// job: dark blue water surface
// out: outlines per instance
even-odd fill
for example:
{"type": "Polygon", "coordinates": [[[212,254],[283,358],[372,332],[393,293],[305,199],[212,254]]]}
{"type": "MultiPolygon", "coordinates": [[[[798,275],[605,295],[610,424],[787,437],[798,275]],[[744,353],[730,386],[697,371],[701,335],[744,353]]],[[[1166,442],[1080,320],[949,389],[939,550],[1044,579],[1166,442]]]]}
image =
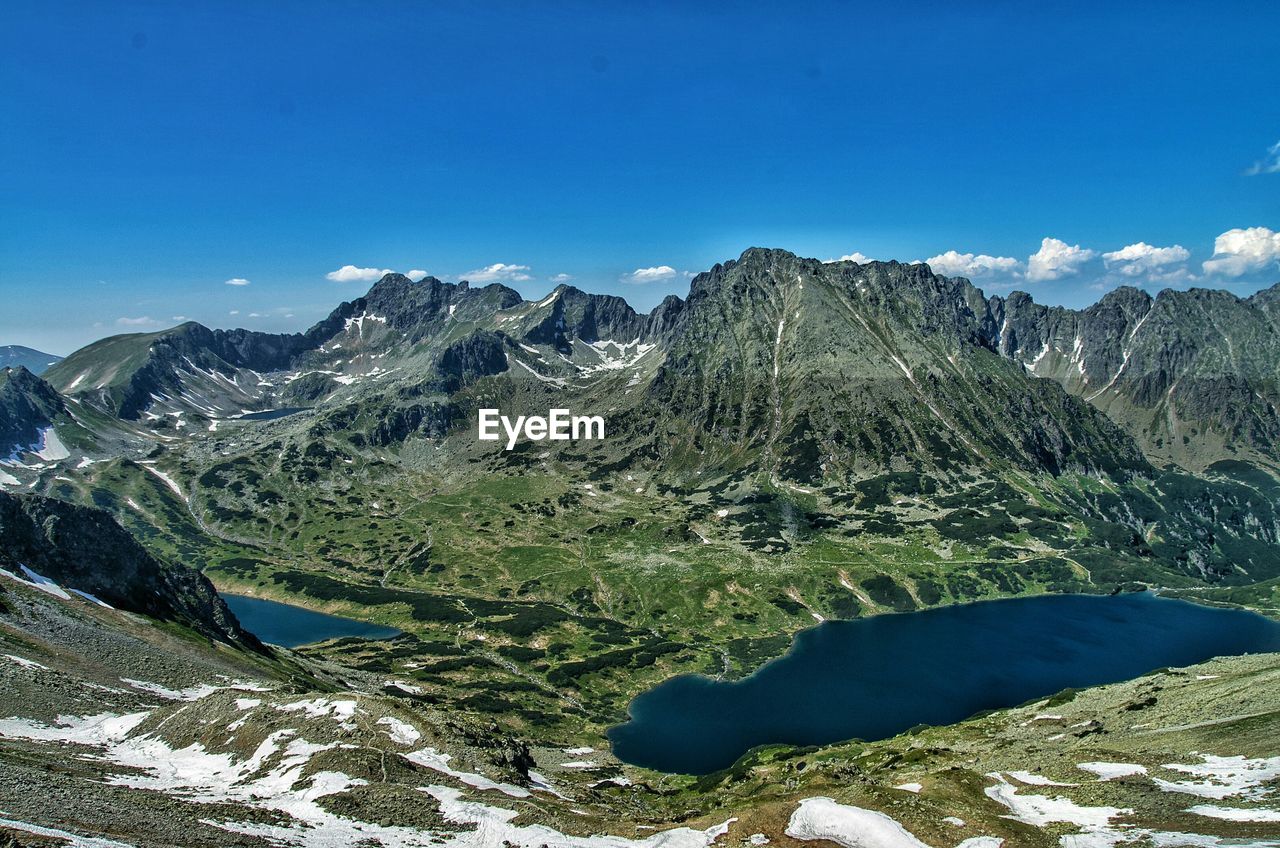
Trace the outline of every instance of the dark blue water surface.
{"type": "Polygon", "coordinates": [[[395,629],[313,611],[300,607],[251,597],[222,594],[223,599],[245,629],[251,632],[263,641],[289,648],[340,637],[357,637],[371,639],[384,639],[399,635],[401,631],[395,629]]]}
{"type": "Polygon", "coordinates": [[[726,767],[754,746],[771,743],[818,745],[856,738],[870,741],[890,737],[918,724],[949,725],[983,710],[1009,707],[1068,688],[1127,680],[1160,667],[1189,665],[1217,656],[1280,650],[1280,624],[1247,611],[1210,608],[1140,592],[1116,596],[1046,596],[974,603],[912,613],[827,622],[797,634],[790,651],[739,682],[720,682],[696,675],[677,676],[632,700],[629,721],[608,731],[615,755],[627,763],[667,771],[702,775],[726,767]]]}
{"type": "Polygon", "coordinates": [[[279,419],[305,410],[306,408],[298,407],[300,408],[281,408],[250,413],[248,413],[238,416],[236,420],[245,421],[261,421],[279,419]]]}

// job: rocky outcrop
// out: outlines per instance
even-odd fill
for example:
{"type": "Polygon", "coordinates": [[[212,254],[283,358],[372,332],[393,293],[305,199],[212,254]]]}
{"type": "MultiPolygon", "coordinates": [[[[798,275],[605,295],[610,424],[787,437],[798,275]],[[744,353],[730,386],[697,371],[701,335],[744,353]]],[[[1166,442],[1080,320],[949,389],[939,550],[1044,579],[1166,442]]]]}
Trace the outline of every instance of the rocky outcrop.
{"type": "Polygon", "coordinates": [[[23,367],[0,369],[0,458],[5,457],[15,450],[28,448],[37,442],[42,428],[49,427],[57,416],[65,413],[65,405],[62,397],[46,382],[23,367]]]}
{"type": "Polygon", "coordinates": [[[822,263],[777,250],[754,249],[697,277],[675,324],[666,361],[649,389],[653,404],[704,435],[695,449],[703,450],[718,442],[749,450],[765,450],[769,461],[802,484],[882,472],[904,464],[950,471],[983,466],[998,458],[1030,471],[1103,473],[1125,476],[1149,470],[1137,447],[1116,425],[1054,384],[1029,377],[1022,368],[996,355],[991,334],[994,320],[981,293],[965,282],[933,275],[926,266],[895,263],[822,263]]]}
{"type": "Polygon", "coordinates": [[[489,331],[477,331],[445,348],[437,367],[444,378],[450,392],[481,377],[495,375],[508,370],[503,334],[489,331]]]}
{"type": "Polygon", "coordinates": [[[265,650],[257,638],[243,629],[206,577],[191,568],[175,563],[161,561],[149,553],[105,511],[38,495],[11,495],[0,492],[0,566],[19,574],[22,565],[65,588],[87,593],[116,608],[183,624],[211,638],[255,650],[265,650]]]}
{"type": "Polygon", "coordinates": [[[1225,460],[1241,459],[1280,469],[1280,288],[1276,286],[1243,300],[1227,292],[1201,289],[1161,291],[1156,297],[1129,286],[1114,290],[1085,310],[1037,305],[1027,293],[1015,292],[1008,299],[992,298],[989,307],[997,328],[992,340],[998,352],[1025,365],[1036,376],[1048,378],[1102,410],[1134,436],[1149,457],[1199,471],[1225,460]]]}

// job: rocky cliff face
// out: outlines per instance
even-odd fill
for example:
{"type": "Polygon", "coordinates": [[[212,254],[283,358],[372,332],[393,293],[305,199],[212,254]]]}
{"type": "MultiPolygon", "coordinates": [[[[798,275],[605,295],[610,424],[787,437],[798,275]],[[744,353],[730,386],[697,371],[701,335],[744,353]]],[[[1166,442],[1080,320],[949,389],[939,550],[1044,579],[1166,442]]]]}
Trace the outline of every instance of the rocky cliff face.
{"type": "Polygon", "coordinates": [[[1137,470],[1143,463],[1122,429],[1150,460],[1199,472],[1236,459],[1280,471],[1280,285],[1246,299],[1208,290],[1147,292],[1121,287],[1083,311],[1043,306],[1024,293],[988,298],[966,281],[934,275],[925,265],[821,263],[778,250],[752,249],[694,279],[688,300],[670,297],[648,315],[636,313],[624,300],[561,286],[537,303],[498,283],[480,288],[390,274],[303,334],[278,335],[186,325],[161,333],[108,338],[72,355],[48,371],[51,385],[124,419],[158,422],[178,412],[214,418],[274,405],[317,404],[364,395],[356,386],[391,373],[449,395],[481,377],[498,375],[579,390],[626,371],[623,389],[642,381],[650,398],[697,433],[775,456],[805,456],[788,470],[809,480],[824,467],[866,471],[906,459],[950,467],[1006,455],[1028,469],[1137,470]]]}
{"type": "Polygon", "coordinates": [[[1084,311],[1037,305],[1025,293],[1015,293],[1006,300],[992,298],[990,309],[998,327],[993,340],[1001,354],[1024,364],[1035,375],[1052,379],[1104,412],[1131,433],[1151,459],[1199,471],[1225,460],[1242,459],[1280,470],[1280,316],[1280,284],[1245,300],[1219,290],[1162,291],[1156,298],[1134,288],[1118,288],[1084,311]]]}
{"type": "Polygon", "coordinates": [[[326,320],[319,323],[305,334],[317,348],[351,327],[349,321],[361,321],[361,317],[396,331],[408,342],[413,343],[436,335],[450,322],[464,322],[491,317],[496,311],[513,307],[522,302],[520,295],[508,287],[496,283],[475,290],[465,281],[455,284],[445,283],[431,276],[415,282],[400,274],[388,274],[378,281],[365,296],[339,306],[326,320]]]}
{"type": "Polygon", "coordinates": [[[262,647],[255,637],[243,630],[209,581],[195,570],[175,563],[162,563],[146,551],[104,511],[36,495],[11,495],[0,492],[0,566],[20,575],[23,566],[67,589],[83,591],[118,609],[144,614],[157,619],[182,623],[211,638],[261,651],[262,647]]]}
{"type": "Polygon", "coordinates": [[[0,458],[6,457],[15,450],[28,448],[37,442],[42,429],[51,426],[55,418],[65,413],[65,405],[61,396],[46,382],[33,374],[24,367],[0,369],[0,458]]]}
{"type": "Polygon", "coordinates": [[[993,320],[980,293],[966,282],[935,276],[924,266],[893,263],[822,263],[779,251],[753,250],[696,278],[674,332],[667,359],[651,387],[651,398],[704,436],[747,448],[761,448],[795,481],[811,485],[824,477],[875,473],[903,463],[945,471],[1009,460],[1029,470],[1099,472],[1122,475],[1143,470],[1147,464],[1129,438],[1106,418],[1049,382],[1037,380],[995,353],[990,340],[993,320]]]}
{"type": "Polygon", "coordinates": [[[46,379],[62,393],[77,396],[124,420],[139,420],[158,403],[166,412],[171,408],[206,414],[227,414],[254,405],[264,392],[256,373],[283,369],[312,344],[307,336],[270,334],[244,330],[212,330],[191,321],[172,329],[156,333],[110,337],[83,348],[47,371],[46,379]]]}

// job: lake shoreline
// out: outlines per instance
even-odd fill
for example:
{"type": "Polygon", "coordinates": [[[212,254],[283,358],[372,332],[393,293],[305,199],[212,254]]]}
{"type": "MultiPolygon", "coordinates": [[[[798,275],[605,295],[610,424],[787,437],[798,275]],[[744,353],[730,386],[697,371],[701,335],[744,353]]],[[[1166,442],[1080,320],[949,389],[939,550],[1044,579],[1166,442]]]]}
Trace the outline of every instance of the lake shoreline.
{"type": "Polygon", "coordinates": [[[769,744],[826,745],[854,738],[872,741],[891,737],[919,724],[946,726],[985,711],[1007,708],[1069,688],[1083,688],[1132,679],[1162,667],[1189,665],[1216,657],[1280,650],[1280,624],[1255,612],[1201,605],[1147,591],[1114,595],[1065,594],[1004,598],[930,608],[911,615],[899,614],[824,622],[796,633],[788,650],[733,682],[695,674],[677,675],[636,696],[628,706],[628,720],[607,730],[616,757],[630,765],[686,774],[707,774],[726,767],[751,748],[769,744]]]}
{"type": "Polygon", "coordinates": [[[338,638],[389,639],[401,635],[404,631],[355,619],[317,611],[303,606],[257,597],[226,592],[218,592],[244,628],[266,643],[290,649],[338,638]]]}

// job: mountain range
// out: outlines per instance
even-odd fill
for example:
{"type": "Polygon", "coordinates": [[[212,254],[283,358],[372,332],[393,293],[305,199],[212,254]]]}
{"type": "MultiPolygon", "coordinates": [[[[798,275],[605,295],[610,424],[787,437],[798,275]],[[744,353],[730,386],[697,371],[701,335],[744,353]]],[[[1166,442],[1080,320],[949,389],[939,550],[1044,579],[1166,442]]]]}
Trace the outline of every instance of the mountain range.
{"type": "MultiPolygon", "coordinates": [[[[1024,293],[987,298],[965,280],[934,275],[925,264],[820,262],[777,251],[754,249],[695,278],[687,301],[671,296],[649,315],[639,315],[620,299],[561,286],[540,302],[524,302],[513,289],[497,284],[481,288],[389,275],[305,333],[290,335],[211,330],[191,322],[163,332],[112,337],[90,345],[47,370],[53,388],[128,421],[181,412],[214,419],[279,404],[312,404],[360,394],[358,383],[434,383],[448,394],[467,383],[514,369],[516,377],[579,392],[621,372],[642,381],[639,391],[728,446],[771,445],[787,456],[821,455],[829,469],[882,467],[894,454],[981,459],[987,449],[1051,471],[1078,460],[1082,467],[1140,462],[1131,444],[1101,434],[1096,408],[1132,438],[1148,461],[1201,472],[1222,461],[1241,460],[1277,471],[1280,286],[1244,299],[1217,290],[1163,291],[1156,298],[1134,288],[1118,288],[1084,311],[1041,306],[1024,293]],[[919,408],[930,418],[911,430],[836,434],[834,421],[815,423],[789,390],[815,381],[840,391],[845,410],[919,408]],[[1075,404],[1033,378],[1048,378],[1085,404],[1075,404]],[[994,419],[983,412],[996,407],[1006,413],[994,419]]],[[[815,468],[792,470],[813,483],[815,468]]]]}
{"type": "MultiPolygon", "coordinates": [[[[344,845],[376,833],[381,844],[412,844],[401,825],[468,835],[472,815],[496,834],[512,817],[479,804],[453,808],[446,787],[424,808],[423,784],[446,779],[516,799],[538,828],[500,830],[514,844],[568,844],[566,834],[617,830],[617,821],[697,822],[687,844],[711,845],[725,807],[744,812],[741,834],[781,834],[796,797],[853,785],[938,845],[994,832],[1036,848],[1058,838],[1009,820],[992,773],[1051,761],[1059,771],[1118,751],[1153,770],[1190,750],[1223,751],[1221,732],[1264,753],[1273,733],[1275,657],[1215,661],[1202,675],[1176,670],[877,743],[753,750],[727,771],[685,780],[624,767],[597,748],[636,694],[681,673],[738,678],[786,650],[794,633],[817,622],[1046,592],[1108,593],[1135,589],[1264,611],[1280,608],[1280,417],[1277,413],[1280,285],[1243,299],[1224,292],[1114,290],[1083,311],[1041,306],[1021,292],[998,298],[921,264],[830,262],[755,247],[693,278],[688,295],[639,314],[623,300],[563,286],[532,302],[510,288],[388,275],[302,334],[209,329],[197,324],[98,340],[39,374],[19,365],[0,373],[0,674],[29,718],[0,719],[0,759],[25,789],[0,781],[6,811],[66,790],[127,814],[142,844],[221,844],[228,830],[271,844],[299,844],[298,820],[344,845]],[[334,639],[295,650],[260,645],[218,597],[214,588],[397,627],[393,640],[334,639]],[[477,409],[532,416],[557,407],[606,418],[603,441],[478,441],[477,409]],[[948,793],[945,807],[898,803],[915,775],[948,793]],[[213,771],[136,777],[175,756],[213,771]],[[65,742],[105,746],[97,759],[60,763],[65,742]],[[217,811],[189,810],[184,792],[205,798],[219,785],[217,811]],[[294,791],[335,773],[348,784],[294,791]]],[[[1146,783],[1115,781],[1106,799],[1170,828],[1197,827],[1146,783]]],[[[1253,825],[1235,823],[1226,837],[1256,835],[1253,825]]]]}
{"type": "MultiPolygon", "coordinates": [[[[924,532],[930,545],[1000,539],[1027,532],[1052,548],[1078,547],[1082,535],[1108,551],[1122,535],[1126,551],[1178,572],[1214,581],[1276,576],[1276,476],[1279,472],[1280,285],[1243,299],[1225,292],[1117,289],[1084,311],[1040,306],[1024,293],[989,298],[964,279],[936,275],[924,264],[817,262],[781,250],[753,249],[694,278],[687,299],[669,297],[646,316],[619,299],[561,286],[541,301],[525,301],[511,288],[386,275],[362,297],[343,304],[304,334],[212,330],[191,322],[162,332],[109,337],[77,351],[39,376],[10,368],[0,391],[0,435],[15,459],[5,474],[23,481],[39,467],[41,433],[51,432],[81,450],[84,462],[121,456],[155,465],[160,454],[200,465],[195,486],[173,487],[194,503],[202,538],[226,516],[260,524],[292,488],[372,461],[480,485],[497,470],[546,473],[548,460],[524,449],[497,456],[474,438],[476,410],[483,405],[533,415],[555,405],[608,417],[610,437],[603,445],[562,447],[552,455],[584,479],[637,471],[662,492],[708,491],[729,510],[715,529],[748,551],[780,553],[822,537],[924,532]],[[244,433],[235,470],[219,471],[209,456],[228,427],[244,433]],[[301,410],[272,430],[244,423],[279,410],[301,410]],[[243,469],[258,469],[230,492],[203,484],[217,478],[229,484],[243,469]],[[274,472],[286,477],[268,496],[254,490],[274,472]],[[965,505],[966,496],[993,484],[996,491],[965,505]],[[879,504],[861,492],[876,487],[887,491],[879,504]],[[1065,520],[1078,538],[1050,529],[1065,520]]],[[[257,533],[238,525],[213,534],[252,541],[257,533]]],[[[1120,580],[1143,580],[1141,561],[1120,580]]],[[[110,498],[87,484],[91,504],[110,498]]]]}

